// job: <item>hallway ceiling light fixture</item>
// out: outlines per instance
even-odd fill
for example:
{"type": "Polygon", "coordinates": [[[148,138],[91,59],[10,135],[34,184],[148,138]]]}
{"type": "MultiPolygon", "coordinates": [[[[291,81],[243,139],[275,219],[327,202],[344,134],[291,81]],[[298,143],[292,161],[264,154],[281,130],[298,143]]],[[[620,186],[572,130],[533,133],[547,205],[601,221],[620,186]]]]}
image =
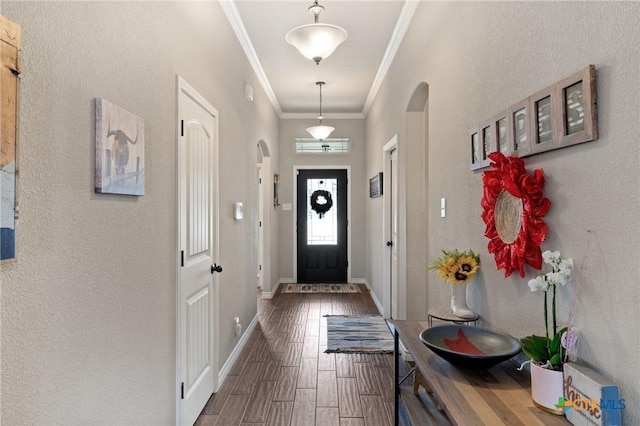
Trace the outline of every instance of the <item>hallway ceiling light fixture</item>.
{"type": "Polygon", "coordinates": [[[310,127],[306,129],[315,139],[321,141],[327,138],[335,128],[330,126],[326,126],[322,125],[322,121],[324,117],[322,114],[322,86],[326,83],[321,81],[315,82],[319,87],[320,96],[319,99],[319,114],[317,117],[319,120],[319,125],[317,126],[310,127]]]}
{"type": "Polygon", "coordinates": [[[314,15],[314,23],[300,26],[292,29],[286,34],[285,38],[287,42],[297,48],[302,55],[314,61],[319,64],[321,60],[332,54],[337,47],[347,39],[347,32],[342,28],[335,25],[319,23],[319,15],[324,11],[324,7],[318,4],[318,0],[315,0],[313,5],[309,7],[310,13],[314,15]]]}

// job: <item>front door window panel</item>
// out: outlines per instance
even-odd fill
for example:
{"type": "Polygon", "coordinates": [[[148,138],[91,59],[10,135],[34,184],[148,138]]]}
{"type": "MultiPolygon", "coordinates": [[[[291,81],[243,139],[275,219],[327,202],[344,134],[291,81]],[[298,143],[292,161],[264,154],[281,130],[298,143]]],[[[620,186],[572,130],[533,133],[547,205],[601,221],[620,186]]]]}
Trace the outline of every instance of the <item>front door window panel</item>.
{"type": "Polygon", "coordinates": [[[307,241],[307,245],[338,245],[338,218],[337,214],[338,208],[337,179],[332,178],[328,179],[307,179],[307,241]],[[331,204],[330,208],[325,212],[319,212],[313,209],[312,199],[321,211],[323,206],[327,206],[327,202],[331,204]],[[328,197],[322,196],[323,190],[328,192],[328,197]]]}

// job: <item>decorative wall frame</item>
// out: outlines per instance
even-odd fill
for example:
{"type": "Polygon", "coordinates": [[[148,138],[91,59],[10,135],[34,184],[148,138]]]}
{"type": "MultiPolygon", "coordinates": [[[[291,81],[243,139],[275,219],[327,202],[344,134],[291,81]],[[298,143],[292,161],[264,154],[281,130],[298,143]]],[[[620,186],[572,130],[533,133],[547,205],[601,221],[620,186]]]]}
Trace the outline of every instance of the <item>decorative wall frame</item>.
{"type": "Polygon", "coordinates": [[[596,77],[594,64],[589,66],[509,107],[506,112],[494,116],[490,121],[469,132],[470,156],[470,169],[475,170],[489,166],[488,153],[496,151],[519,158],[598,139],[596,99],[596,77]],[[507,125],[506,146],[504,136],[505,116],[507,125]],[[491,126],[491,132],[487,133],[487,126],[491,126]],[[486,146],[491,146],[490,152],[486,151],[486,146]],[[487,140],[487,134],[492,138],[487,140]]]}
{"type": "Polygon", "coordinates": [[[598,132],[596,118],[596,95],[595,68],[592,64],[588,67],[562,80],[555,85],[556,96],[558,103],[556,122],[558,122],[557,131],[557,139],[559,147],[563,147],[594,140],[598,138],[598,132]]]}
{"type": "Polygon", "coordinates": [[[0,263],[7,263],[16,261],[17,253],[17,237],[19,230],[19,205],[18,201],[19,189],[19,126],[20,86],[22,35],[21,26],[0,14],[0,36],[1,52],[0,83],[2,100],[0,104],[1,115],[0,138],[0,263]]]}
{"type": "Polygon", "coordinates": [[[480,140],[481,162],[485,168],[489,163],[488,155],[495,150],[495,145],[494,141],[495,137],[495,123],[489,121],[482,124],[479,132],[480,140]]]}
{"type": "Polygon", "coordinates": [[[480,133],[478,129],[475,129],[470,132],[468,137],[468,141],[470,152],[470,166],[471,170],[479,169],[487,166],[486,162],[482,158],[482,151],[480,137],[480,133]]]}
{"type": "Polygon", "coordinates": [[[532,138],[531,143],[531,154],[547,151],[553,149],[556,132],[557,118],[556,110],[557,108],[557,99],[555,91],[553,87],[549,87],[536,93],[530,97],[530,125],[532,138]]]}
{"type": "Polygon", "coordinates": [[[375,198],[383,195],[383,173],[381,172],[369,179],[369,198],[375,198]]]}
{"type": "Polygon", "coordinates": [[[547,227],[543,219],[551,205],[551,201],[543,195],[545,179],[542,169],[536,169],[533,174],[527,174],[522,159],[511,156],[505,156],[499,152],[489,154],[492,169],[483,173],[483,197],[481,201],[483,212],[481,216],[486,226],[485,235],[490,240],[487,247],[488,251],[494,255],[498,269],[505,269],[505,277],[510,276],[516,270],[522,278],[525,274],[523,265],[527,264],[539,270],[542,265],[541,243],[546,239],[547,227]]]}
{"type": "Polygon", "coordinates": [[[138,116],[101,98],[95,98],[96,118],[95,117],[96,134],[95,193],[102,193],[130,195],[144,195],[145,187],[145,154],[145,132],[144,121],[138,116]]]}
{"type": "Polygon", "coordinates": [[[509,108],[509,126],[511,139],[510,148],[510,155],[517,157],[523,157],[531,153],[531,127],[529,117],[530,112],[529,99],[527,98],[519,102],[509,108]]]}
{"type": "Polygon", "coordinates": [[[274,207],[276,207],[280,206],[279,197],[279,174],[274,174],[273,181],[273,203],[274,207]]]}
{"type": "Polygon", "coordinates": [[[508,155],[510,152],[510,145],[511,133],[509,130],[509,114],[507,110],[497,115],[492,118],[491,122],[494,127],[494,133],[493,137],[494,143],[494,151],[500,152],[504,155],[508,155]]]}

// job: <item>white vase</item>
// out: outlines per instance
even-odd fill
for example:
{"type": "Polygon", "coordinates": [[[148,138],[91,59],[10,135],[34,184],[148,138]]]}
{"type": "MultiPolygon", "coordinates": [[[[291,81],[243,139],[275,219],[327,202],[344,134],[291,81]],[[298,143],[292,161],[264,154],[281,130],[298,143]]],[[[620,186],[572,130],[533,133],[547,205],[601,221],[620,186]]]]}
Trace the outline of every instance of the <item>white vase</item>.
{"type": "Polygon", "coordinates": [[[558,407],[559,400],[563,395],[563,371],[559,371],[543,368],[532,362],[530,363],[531,383],[531,388],[532,400],[535,406],[547,412],[562,416],[564,412],[563,408],[558,407]]]}
{"type": "Polygon", "coordinates": [[[466,294],[467,284],[451,284],[451,309],[454,315],[462,319],[471,319],[476,317],[476,314],[470,310],[466,303],[466,294]]]}

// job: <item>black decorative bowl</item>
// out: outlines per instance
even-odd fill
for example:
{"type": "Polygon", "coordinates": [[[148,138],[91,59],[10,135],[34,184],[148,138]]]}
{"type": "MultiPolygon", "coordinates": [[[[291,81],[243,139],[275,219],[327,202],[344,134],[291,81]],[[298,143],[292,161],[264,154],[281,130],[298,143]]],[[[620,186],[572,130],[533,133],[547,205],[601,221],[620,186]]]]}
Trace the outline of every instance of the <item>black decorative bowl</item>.
{"type": "Polygon", "coordinates": [[[472,369],[485,369],[511,358],[521,351],[521,343],[513,337],[499,332],[476,327],[460,325],[443,325],[424,329],[419,336],[421,341],[435,353],[444,359],[457,366],[472,369]]]}

